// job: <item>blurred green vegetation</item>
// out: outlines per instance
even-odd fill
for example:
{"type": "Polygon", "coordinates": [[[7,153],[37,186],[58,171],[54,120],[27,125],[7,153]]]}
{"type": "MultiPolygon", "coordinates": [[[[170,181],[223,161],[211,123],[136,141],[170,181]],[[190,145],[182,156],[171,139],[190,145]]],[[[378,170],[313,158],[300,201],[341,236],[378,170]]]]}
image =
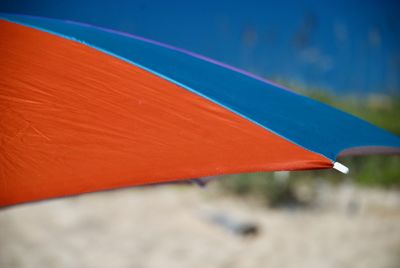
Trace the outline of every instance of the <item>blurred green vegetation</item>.
{"type": "MultiPolygon", "coordinates": [[[[371,95],[367,96],[347,95],[340,97],[326,91],[321,91],[313,90],[311,91],[302,91],[303,94],[344,111],[348,112],[397,135],[400,135],[400,96],[371,95]]],[[[363,185],[387,187],[400,187],[400,157],[395,155],[374,155],[372,156],[366,156],[344,157],[339,160],[350,168],[351,172],[350,176],[357,182],[363,185]]]]}
{"type": "MultiPolygon", "coordinates": [[[[350,174],[345,175],[334,170],[298,171],[287,173],[262,173],[242,174],[226,176],[218,182],[224,191],[242,196],[254,196],[266,201],[269,206],[276,207],[281,205],[302,204],[302,200],[306,200],[312,198],[313,192],[313,188],[322,180],[335,184],[350,179],[359,185],[366,187],[395,188],[400,188],[400,157],[395,155],[375,155],[371,156],[352,156],[339,158],[339,161],[350,168],[350,174]],[[308,197],[299,198],[297,190],[300,186],[308,190],[308,197]]],[[[343,96],[338,96],[327,91],[319,90],[308,90],[294,89],[302,94],[352,114],[394,133],[400,136],[400,96],[394,96],[372,95],[366,96],[361,96],[348,94],[343,96]]]]}

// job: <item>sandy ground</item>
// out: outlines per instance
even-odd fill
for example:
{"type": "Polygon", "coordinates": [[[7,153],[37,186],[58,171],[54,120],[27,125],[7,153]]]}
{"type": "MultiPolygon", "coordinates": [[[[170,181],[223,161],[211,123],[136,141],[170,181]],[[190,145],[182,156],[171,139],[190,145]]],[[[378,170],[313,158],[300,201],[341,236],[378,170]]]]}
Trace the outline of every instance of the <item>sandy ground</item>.
{"type": "MultiPolygon", "coordinates": [[[[213,190],[178,186],[162,186],[113,191],[19,206],[0,211],[0,267],[149,267],[329,267],[400,267],[400,201],[398,193],[393,193],[387,202],[386,193],[368,193],[373,202],[365,203],[360,197],[362,208],[353,213],[341,208],[340,202],[326,209],[300,210],[271,210],[251,202],[216,195],[213,190]],[[253,237],[242,237],[234,234],[209,220],[209,215],[219,213],[240,221],[252,221],[260,225],[260,233],[253,237]]],[[[332,199],[336,196],[346,195],[346,190],[326,196],[332,199]]]]}

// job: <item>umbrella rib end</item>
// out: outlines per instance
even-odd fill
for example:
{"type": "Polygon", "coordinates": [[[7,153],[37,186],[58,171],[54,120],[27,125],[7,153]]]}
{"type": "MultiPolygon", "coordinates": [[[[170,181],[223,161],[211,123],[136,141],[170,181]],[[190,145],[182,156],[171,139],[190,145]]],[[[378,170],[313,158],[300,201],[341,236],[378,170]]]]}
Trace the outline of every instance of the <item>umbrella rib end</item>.
{"type": "Polygon", "coordinates": [[[338,162],[335,162],[333,166],[333,168],[345,174],[348,174],[349,172],[349,168],[338,162]]]}

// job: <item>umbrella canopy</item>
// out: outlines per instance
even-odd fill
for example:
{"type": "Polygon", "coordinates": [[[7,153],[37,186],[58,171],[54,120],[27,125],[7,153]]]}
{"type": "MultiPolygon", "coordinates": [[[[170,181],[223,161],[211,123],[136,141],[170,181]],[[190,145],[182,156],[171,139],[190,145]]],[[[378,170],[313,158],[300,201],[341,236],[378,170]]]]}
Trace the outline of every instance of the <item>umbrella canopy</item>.
{"type": "Polygon", "coordinates": [[[0,63],[0,118],[0,206],[4,206],[37,200],[122,187],[180,180],[213,175],[260,171],[319,169],[333,167],[337,156],[346,154],[400,152],[400,139],[393,135],[362,120],[245,72],[193,53],[135,36],[78,23],[17,15],[1,14],[0,63]]]}

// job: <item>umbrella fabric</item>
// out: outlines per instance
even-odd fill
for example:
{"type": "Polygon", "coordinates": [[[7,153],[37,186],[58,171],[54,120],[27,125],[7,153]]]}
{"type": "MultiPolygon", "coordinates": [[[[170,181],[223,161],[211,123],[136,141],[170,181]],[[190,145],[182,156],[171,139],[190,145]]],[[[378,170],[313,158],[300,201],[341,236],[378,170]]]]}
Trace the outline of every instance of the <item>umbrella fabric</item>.
{"type": "Polygon", "coordinates": [[[0,22],[1,31],[0,48],[2,77],[0,81],[0,142],[0,206],[4,206],[37,200],[122,187],[180,180],[215,175],[245,172],[331,168],[339,155],[358,153],[398,152],[400,148],[399,138],[360,119],[295,93],[243,71],[195,54],[142,38],[78,23],[15,15],[2,14],[0,22]]]}

